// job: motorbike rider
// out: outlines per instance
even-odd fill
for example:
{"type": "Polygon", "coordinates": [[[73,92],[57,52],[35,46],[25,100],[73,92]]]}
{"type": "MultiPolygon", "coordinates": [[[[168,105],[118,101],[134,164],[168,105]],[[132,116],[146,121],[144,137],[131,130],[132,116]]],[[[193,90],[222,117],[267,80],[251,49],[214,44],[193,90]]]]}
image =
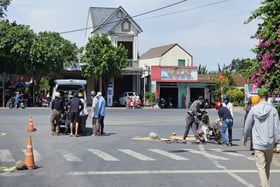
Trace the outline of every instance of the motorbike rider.
{"type": "Polygon", "coordinates": [[[201,96],[199,96],[198,99],[193,102],[189,108],[189,110],[186,115],[186,127],[185,132],[183,137],[183,141],[186,142],[186,137],[188,136],[190,128],[191,128],[194,135],[196,139],[196,142],[199,143],[201,142],[198,132],[199,120],[198,122],[197,117],[203,113],[200,109],[201,103],[202,105],[203,97],[201,96]]]}

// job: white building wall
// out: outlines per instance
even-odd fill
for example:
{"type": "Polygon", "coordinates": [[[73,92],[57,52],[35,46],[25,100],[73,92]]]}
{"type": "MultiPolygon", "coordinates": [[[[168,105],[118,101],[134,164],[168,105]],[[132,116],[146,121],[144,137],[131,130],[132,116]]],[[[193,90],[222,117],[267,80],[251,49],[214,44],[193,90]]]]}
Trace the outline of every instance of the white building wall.
{"type": "Polygon", "coordinates": [[[185,65],[188,66],[192,66],[192,60],[191,56],[187,53],[181,48],[177,46],[174,46],[172,49],[162,56],[161,61],[161,66],[178,66],[178,60],[180,59],[185,60],[185,65]]]}

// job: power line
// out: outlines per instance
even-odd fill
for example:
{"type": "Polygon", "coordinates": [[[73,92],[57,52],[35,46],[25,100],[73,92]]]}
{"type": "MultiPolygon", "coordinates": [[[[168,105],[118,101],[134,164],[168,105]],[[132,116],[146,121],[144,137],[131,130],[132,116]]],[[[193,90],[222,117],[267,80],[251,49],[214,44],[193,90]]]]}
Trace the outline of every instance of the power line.
{"type": "MultiPolygon", "coordinates": [[[[167,5],[163,7],[159,8],[149,11],[136,15],[131,18],[133,18],[141,16],[152,13],[153,12],[154,12],[164,9],[174,6],[178,4],[180,4],[188,0],[183,0],[169,5],[167,5]]],[[[101,26],[102,25],[96,25],[96,26],[81,28],[82,29],[77,29],[68,31],[60,32],[60,34],[64,34],[68,33],[81,31],[84,30],[91,28],[93,28],[101,26]]],[[[121,21],[119,20],[111,22],[105,24],[101,24],[104,25],[110,24],[121,21]]],[[[129,16],[124,17],[126,18],[122,18],[125,19],[129,16]]]]}
{"type": "Polygon", "coordinates": [[[219,1],[211,3],[205,4],[195,7],[187,9],[174,12],[172,12],[168,13],[155,16],[151,17],[144,18],[142,19],[138,19],[138,21],[141,21],[155,18],[159,17],[163,17],[164,16],[176,14],[189,11],[193,10],[207,7],[219,4],[224,3],[227,1],[231,1],[229,0],[222,0],[220,1],[219,1]]]}
{"type": "MultiPolygon", "coordinates": [[[[163,14],[151,17],[141,19],[137,20],[139,21],[161,17],[169,15],[176,14],[193,10],[207,7],[219,4],[224,3],[231,0],[220,0],[222,1],[218,1],[211,3],[204,4],[199,6],[187,9],[174,12],[166,13],[168,14],[163,14]]],[[[139,17],[154,12],[171,7],[184,2],[187,0],[183,0],[166,6],[149,11],[130,17],[132,18],[139,17]]],[[[91,28],[96,28],[101,26],[102,25],[104,26],[107,25],[117,22],[120,22],[120,20],[116,20],[118,21],[114,21],[103,24],[99,25],[96,25],[91,27],[87,27],[79,29],[72,30],[68,31],[60,32],[60,34],[65,34],[69,33],[82,31],[91,28]]],[[[123,20],[129,17],[130,16],[126,16],[126,17],[121,20],[123,20]]]]}

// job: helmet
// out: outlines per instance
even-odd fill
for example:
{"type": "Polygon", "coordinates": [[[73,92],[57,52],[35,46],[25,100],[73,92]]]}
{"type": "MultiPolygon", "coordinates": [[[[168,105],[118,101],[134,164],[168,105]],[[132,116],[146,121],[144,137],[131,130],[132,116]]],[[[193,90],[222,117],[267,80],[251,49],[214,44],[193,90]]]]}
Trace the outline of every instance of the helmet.
{"type": "Polygon", "coordinates": [[[83,97],[83,93],[82,92],[78,92],[78,97],[81,97],[79,98],[83,97]]]}
{"type": "Polygon", "coordinates": [[[96,94],[96,92],[95,91],[91,91],[91,96],[95,96],[96,94]]]}
{"type": "Polygon", "coordinates": [[[216,110],[220,109],[222,107],[222,103],[219,101],[217,102],[216,102],[215,106],[216,110]]]}
{"type": "Polygon", "coordinates": [[[255,96],[251,96],[249,99],[249,103],[253,105],[257,104],[258,102],[259,104],[260,97],[257,95],[253,95],[255,96]]]}

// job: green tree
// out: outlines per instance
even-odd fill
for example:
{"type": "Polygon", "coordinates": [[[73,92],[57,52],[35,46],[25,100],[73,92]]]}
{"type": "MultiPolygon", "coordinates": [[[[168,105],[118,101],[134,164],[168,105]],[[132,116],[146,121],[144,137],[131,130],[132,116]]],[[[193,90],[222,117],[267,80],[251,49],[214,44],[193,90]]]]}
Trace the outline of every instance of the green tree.
{"type": "Polygon", "coordinates": [[[81,61],[86,64],[82,68],[82,74],[86,77],[94,76],[98,78],[102,78],[103,82],[102,83],[105,88],[111,78],[121,77],[122,69],[127,67],[129,64],[128,58],[127,51],[122,45],[115,47],[109,39],[107,35],[96,35],[90,38],[85,48],[85,54],[81,57],[81,61]]]}
{"type": "Polygon", "coordinates": [[[13,0],[0,0],[0,20],[5,17],[3,16],[5,16],[7,15],[3,12],[7,11],[7,7],[11,4],[9,3],[13,0]]]}
{"type": "Polygon", "coordinates": [[[0,21],[0,60],[1,58],[0,68],[3,72],[19,74],[24,74],[28,72],[26,68],[30,62],[30,49],[36,36],[34,32],[27,26],[18,24],[15,22],[11,23],[10,24],[8,20],[4,21],[0,21]]]}
{"type": "Polygon", "coordinates": [[[34,79],[40,82],[40,79],[44,76],[48,76],[55,77],[56,73],[58,73],[63,70],[63,65],[69,63],[70,61],[77,60],[77,46],[69,41],[61,37],[59,33],[53,32],[40,32],[35,39],[31,48],[30,53],[31,62],[29,65],[29,73],[33,75],[34,79]]]}
{"type": "Polygon", "coordinates": [[[198,72],[198,74],[207,74],[208,73],[207,68],[207,66],[205,66],[199,65],[198,72]]]}
{"type": "Polygon", "coordinates": [[[248,23],[256,19],[261,20],[261,23],[258,24],[258,28],[253,38],[258,39],[259,43],[257,47],[251,50],[256,54],[256,63],[254,67],[255,70],[250,76],[251,81],[259,86],[264,85],[270,89],[270,92],[279,92],[280,84],[280,68],[279,64],[280,56],[280,44],[279,46],[280,38],[280,5],[279,0],[264,0],[259,8],[254,11],[245,23],[248,23]]]}

